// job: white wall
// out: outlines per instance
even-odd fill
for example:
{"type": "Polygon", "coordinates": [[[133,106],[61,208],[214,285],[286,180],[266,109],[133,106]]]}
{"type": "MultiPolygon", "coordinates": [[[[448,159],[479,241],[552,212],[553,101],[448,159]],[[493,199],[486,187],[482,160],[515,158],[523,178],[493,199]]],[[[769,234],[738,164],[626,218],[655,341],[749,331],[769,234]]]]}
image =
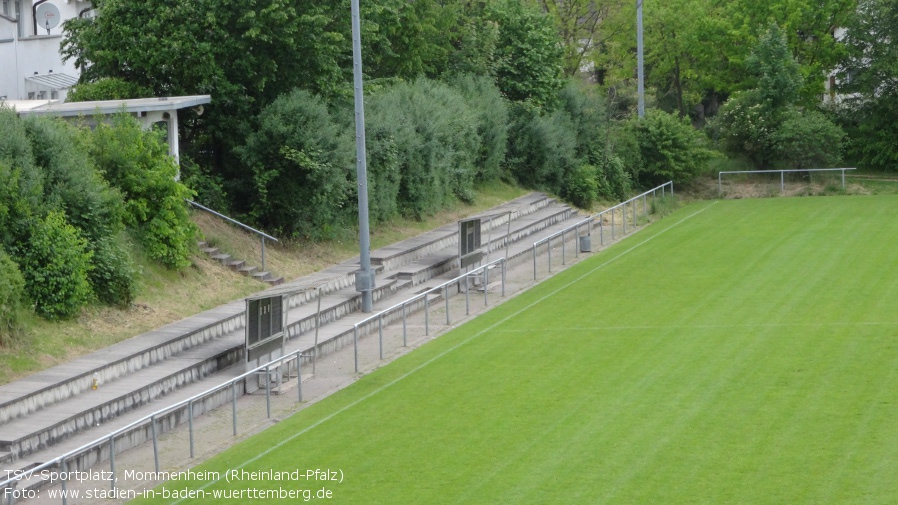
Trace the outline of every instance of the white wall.
{"type": "MultiPolygon", "coordinates": [[[[60,12],[60,23],[50,30],[49,36],[46,29],[38,26],[36,35],[33,18],[33,7],[36,0],[22,0],[22,15],[24,23],[24,37],[18,38],[15,24],[0,17],[0,40],[17,39],[13,42],[0,43],[0,96],[6,96],[10,99],[27,99],[29,91],[39,90],[35,85],[26,83],[25,78],[34,74],[63,73],[76,77],[80,75],[72,60],[64,64],[59,53],[60,45],[63,39],[63,22],[68,19],[76,18],[80,12],[91,6],[90,2],[74,0],[48,0],[43,4],[54,4],[60,12]]],[[[64,91],[59,98],[64,99],[64,91]]]]}

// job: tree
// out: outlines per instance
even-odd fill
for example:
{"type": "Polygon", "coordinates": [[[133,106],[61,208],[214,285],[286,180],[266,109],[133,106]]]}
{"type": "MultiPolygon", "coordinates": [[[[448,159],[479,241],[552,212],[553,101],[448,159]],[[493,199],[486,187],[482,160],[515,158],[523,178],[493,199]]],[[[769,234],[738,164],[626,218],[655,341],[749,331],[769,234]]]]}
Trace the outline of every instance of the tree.
{"type": "Polygon", "coordinates": [[[772,25],[760,39],[753,52],[746,60],[745,65],[753,79],[754,88],[734,94],[724,107],[712,128],[726,151],[749,157],[759,169],[780,166],[791,168],[807,168],[805,164],[831,164],[840,160],[843,132],[826,117],[810,109],[797,106],[803,81],[798,65],[786,45],[786,35],[778,26],[772,25]]]}
{"type": "Polygon", "coordinates": [[[542,10],[553,19],[560,37],[564,45],[564,74],[569,77],[576,75],[601,49],[608,39],[618,34],[625,24],[619,22],[611,16],[623,8],[623,2],[619,0],[611,0],[599,3],[593,0],[535,0],[542,10]]]}
{"type": "Polygon", "coordinates": [[[261,112],[258,129],[249,136],[241,151],[244,162],[252,171],[254,185],[251,212],[255,220],[265,227],[283,235],[319,239],[333,237],[340,225],[346,222],[348,204],[351,196],[350,171],[352,167],[353,145],[349,132],[334,121],[321,98],[302,90],[296,90],[279,98],[261,112]]]}
{"type": "Polygon", "coordinates": [[[500,0],[487,6],[484,15],[487,19],[496,23],[499,28],[499,38],[496,49],[496,77],[500,89],[507,98],[514,101],[529,101],[539,106],[553,106],[557,93],[562,87],[563,47],[551,19],[536,9],[516,0],[500,0]]]}
{"type": "Polygon", "coordinates": [[[858,158],[862,165],[876,169],[893,171],[898,170],[898,127],[894,120],[898,112],[898,50],[895,43],[898,38],[898,0],[862,0],[859,4],[856,13],[846,25],[844,41],[848,54],[838,74],[837,81],[839,92],[845,94],[843,111],[844,121],[852,139],[852,155],[858,158]]]}

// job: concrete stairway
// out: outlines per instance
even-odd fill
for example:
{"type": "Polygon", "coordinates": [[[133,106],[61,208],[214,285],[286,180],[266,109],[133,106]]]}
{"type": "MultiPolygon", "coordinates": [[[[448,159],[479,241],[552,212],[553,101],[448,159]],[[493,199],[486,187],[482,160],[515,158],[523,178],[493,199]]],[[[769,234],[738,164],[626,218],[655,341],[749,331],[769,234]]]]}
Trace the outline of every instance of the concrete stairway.
{"type": "Polygon", "coordinates": [[[211,246],[206,241],[199,241],[198,246],[201,251],[212,259],[220,263],[224,266],[245,276],[249,276],[256,280],[275,286],[283,283],[284,279],[260,268],[249,264],[244,260],[232,257],[229,253],[222,252],[219,248],[211,246]]]}
{"type": "MultiPolygon", "coordinates": [[[[0,386],[0,476],[7,470],[25,470],[90,441],[156,410],[243,373],[244,353],[245,300],[238,300],[163,327],[4,386],[0,386]],[[100,387],[92,389],[95,379],[100,387]]],[[[288,307],[286,332],[290,349],[312,350],[319,295],[321,302],[318,357],[351,344],[353,324],[367,316],[360,313],[361,300],[354,287],[358,262],[356,258],[317,273],[265,290],[268,294],[285,293],[288,307]]],[[[457,274],[458,226],[454,223],[371,253],[376,275],[375,302],[384,306],[398,303],[457,274]]],[[[532,243],[579,220],[576,211],[536,192],[489,210],[481,216],[496,216],[491,222],[483,221],[482,237],[494,259],[506,254],[510,262],[529,261],[532,243]]],[[[98,449],[68,463],[82,469],[109,456],[98,449]]],[[[230,400],[225,394],[209,397],[193,410],[196,415],[230,400]]],[[[166,430],[186,420],[183,411],[169,413],[160,425],[166,430]]],[[[138,432],[127,437],[131,447],[147,439],[149,434],[138,432]]],[[[129,443],[116,441],[117,450],[127,450],[129,443]]],[[[40,486],[40,481],[31,481],[28,486],[40,486]]]]}

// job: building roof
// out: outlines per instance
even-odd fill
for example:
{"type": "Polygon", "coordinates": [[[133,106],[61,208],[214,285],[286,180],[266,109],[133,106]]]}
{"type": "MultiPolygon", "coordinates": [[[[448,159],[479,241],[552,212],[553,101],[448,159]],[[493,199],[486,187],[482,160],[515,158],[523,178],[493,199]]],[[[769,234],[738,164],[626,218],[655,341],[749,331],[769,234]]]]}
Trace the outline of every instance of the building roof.
{"type": "Polygon", "coordinates": [[[78,78],[64,73],[50,73],[24,77],[26,81],[30,81],[42,86],[55,90],[70,88],[78,82],[78,78]]]}
{"type": "Polygon", "coordinates": [[[88,116],[96,114],[113,114],[123,111],[133,113],[176,110],[211,103],[211,95],[195,95],[193,96],[186,96],[117,100],[74,102],[42,101],[43,105],[32,107],[26,110],[16,107],[17,112],[21,115],[31,114],[36,115],[48,115],[65,117],[82,116],[88,116]]]}

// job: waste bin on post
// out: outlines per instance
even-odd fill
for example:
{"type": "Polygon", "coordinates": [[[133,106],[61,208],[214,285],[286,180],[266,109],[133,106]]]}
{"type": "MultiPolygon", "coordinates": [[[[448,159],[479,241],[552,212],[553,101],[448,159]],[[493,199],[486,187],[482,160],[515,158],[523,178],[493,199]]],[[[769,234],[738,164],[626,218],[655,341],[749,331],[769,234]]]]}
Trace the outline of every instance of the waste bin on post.
{"type": "Polygon", "coordinates": [[[579,237],[579,244],[580,252],[586,253],[591,251],[591,235],[584,235],[579,237]]]}

